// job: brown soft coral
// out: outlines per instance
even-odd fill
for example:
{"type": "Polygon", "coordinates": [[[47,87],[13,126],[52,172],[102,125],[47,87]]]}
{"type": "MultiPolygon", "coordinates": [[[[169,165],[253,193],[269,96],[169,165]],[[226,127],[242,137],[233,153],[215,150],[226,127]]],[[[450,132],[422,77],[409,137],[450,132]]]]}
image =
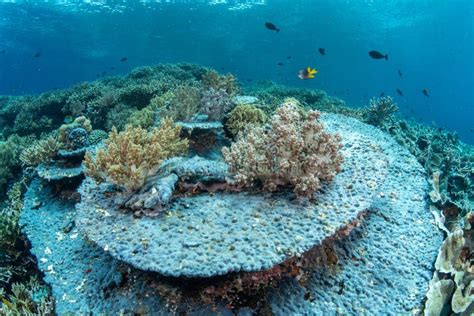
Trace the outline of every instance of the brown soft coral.
{"type": "Polygon", "coordinates": [[[151,175],[163,160],[173,156],[185,153],[188,147],[188,141],[179,137],[181,129],[179,126],[174,126],[172,119],[166,118],[161,121],[160,127],[156,128],[149,132],[139,127],[133,127],[129,126],[122,132],[118,133],[117,129],[113,128],[109,134],[109,138],[105,142],[105,148],[97,150],[95,159],[91,153],[86,153],[85,160],[86,174],[90,176],[98,182],[108,180],[131,191],[139,189],[143,185],[146,178],[150,173],[151,175]]]}
{"type": "Polygon", "coordinates": [[[239,134],[239,139],[229,148],[222,148],[223,155],[231,170],[235,175],[236,184],[245,187],[253,186],[259,180],[265,190],[274,191],[280,187],[291,186],[299,197],[310,197],[321,185],[320,181],[331,181],[340,169],[343,159],[339,151],[341,145],[339,136],[329,134],[324,131],[323,125],[319,122],[320,112],[316,111],[309,111],[307,115],[302,115],[298,106],[294,100],[288,100],[279,107],[273,116],[269,127],[249,127],[245,134],[239,134]]]}

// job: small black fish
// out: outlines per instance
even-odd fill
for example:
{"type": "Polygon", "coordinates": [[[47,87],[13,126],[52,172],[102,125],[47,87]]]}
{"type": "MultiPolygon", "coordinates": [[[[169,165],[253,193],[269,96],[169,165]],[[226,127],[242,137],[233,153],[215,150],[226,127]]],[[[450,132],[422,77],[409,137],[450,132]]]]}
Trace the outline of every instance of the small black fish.
{"type": "Polygon", "coordinates": [[[280,66],[284,66],[284,63],[282,62],[278,62],[277,65],[280,66]]]}
{"type": "Polygon", "coordinates": [[[403,92],[398,88],[396,88],[397,93],[401,96],[403,96],[403,92]]]}
{"type": "Polygon", "coordinates": [[[472,133],[474,133],[474,128],[471,128],[470,131],[472,133]]]}
{"type": "Polygon", "coordinates": [[[401,77],[402,77],[402,73],[399,69],[398,71],[398,75],[401,77]]]}
{"type": "Polygon", "coordinates": [[[321,55],[324,56],[325,54],[325,48],[319,48],[318,50],[321,55]]]}
{"type": "Polygon", "coordinates": [[[276,27],[273,23],[269,22],[266,22],[265,25],[267,29],[278,32],[280,31],[280,29],[276,27]]]}
{"type": "Polygon", "coordinates": [[[381,59],[385,58],[388,62],[388,54],[383,55],[383,54],[377,51],[373,50],[371,51],[369,51],[369,55],[374,59],[381,59]]]}
{"type": "Polygon", "coordinates": [[[33,57],[36,58],[42,57],[41,56],[41,52],[36,52],[38,53],[35,53],[33,57]]]}
{"type": "Polygon", "coordinates": [[[119,60],[122,62],[125,62],[129,59],[127,57],[123,57],[119,60]]]}
{"type": "Polygon", "coordinates": [[[115,70],[115,67],[112,66],[111,68],[110,66],[110,70],[115,70]]]}
{"type": "Polygon", "coordinates": [[[292,58],[291,56],[287,56],[287,58],[288,60],[292,58]]]}
{"type": "Polygon", "coordinates": [[[429,93],[428,88],[427,90],[426,88],[422,90],[422,93],[427,97],[429,97],[429,93]]]}
{"type": "Polygon", "coordinates": [[[383,91],[380,95],[380,97],[383,97],[385,94],[383,91]]]}

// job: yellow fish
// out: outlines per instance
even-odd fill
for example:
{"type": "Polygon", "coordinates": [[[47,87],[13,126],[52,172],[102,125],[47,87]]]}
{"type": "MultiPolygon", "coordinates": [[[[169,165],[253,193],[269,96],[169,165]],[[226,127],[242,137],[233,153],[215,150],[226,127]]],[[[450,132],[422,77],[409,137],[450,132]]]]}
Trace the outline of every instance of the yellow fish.
{"type": "Polygon", "coordinates": [[[318,73],[319,72],[315,69],[310,67],[308,67],[305,69],[300,70],[298,76],[301,80],[310,79],[314,78],[314,75],[318,73]]]}

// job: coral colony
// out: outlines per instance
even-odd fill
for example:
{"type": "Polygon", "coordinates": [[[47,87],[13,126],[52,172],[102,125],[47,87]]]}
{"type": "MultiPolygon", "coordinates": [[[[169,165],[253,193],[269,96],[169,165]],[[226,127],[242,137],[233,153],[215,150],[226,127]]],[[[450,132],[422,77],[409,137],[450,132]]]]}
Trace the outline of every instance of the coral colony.
{"type": "Polygon", "coordinates": [[[289,315],[324,311],[328,314],[419,314],[423,309],[431,315],[439,314],[448,302],[455,313],[473,313],[472,237],[474,232],[472,151],[461,144],[455,135],[402,120],[395,115],[398,107],[390,96],[372,99],[366,109],[348,109],[341,100],[327,96],[324,92],[269,85],[241,88],[234,76],[187,63],[137,68],[125,77],[108,78],[41,95],[1,98],[0,193],[7,198],[1,208],[2,268],[0,272],[2,311],[7,314],[54,313],[166,314],[171,313],[221,314],[231,312],[289,315]],[[463,227],[449,225],[452,218],[465,218],[463,227]],[[448,236],[443,243],[443,229],[448,236]]]}

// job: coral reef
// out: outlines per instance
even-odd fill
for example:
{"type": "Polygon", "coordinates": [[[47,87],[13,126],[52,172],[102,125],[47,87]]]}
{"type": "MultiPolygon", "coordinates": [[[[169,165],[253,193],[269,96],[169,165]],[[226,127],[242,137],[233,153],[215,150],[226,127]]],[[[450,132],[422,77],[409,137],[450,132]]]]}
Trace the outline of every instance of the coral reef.
{"type": "Polygon", "coordinates": [[[49,290],[46,286],[39,283],[35,278],[31,278],[27,283],[15,283],[12,285],[11,294],[7,295],[0,287],[0,299],[3,303],[0,307],[0,313],[5,316],[12,315],[10,316],[19,315],[49,315],[53,313],[53,302],[49,294],[49,290]]]}
{"type": "Polygon", "coordinates": [[[8,199],[2,206],[0,210],[0,310],[0,315],[45,315],[51,313],[53,305],[50,296],[49,288],[37,281],[35,262],[34,261],[26,246],[26,242],[20,234],[20,228],[19,221],[23,206],[23,184],[17,181],[8,192],[8,199]]]}
{"type": "Polygon", "coordinates": [[[303,197],[311,197],[313,193],[319,189],[322,181],[331,181],[340,169],[343,159],[339,151],[341,146],[339,136],[326,133],[322,125],[318,120],[321,114],[316,111],[309,111],[306,118],[301,115],[297,105],[293,100],[289,100],[282,104],[271,120],[271,125],[268,130],[263,127],[254,127],[247,130],[246,134],[241,137],[229,148],[223,148],[222,152],[226,161],[235,175],[235,180],[238,185],[246,187],[253,186],[256,181],[260,181],[266,190],[275,191],[280,187],[291,186],[296,194],[303,197]]]}
{"type": "MultiPolygon", "coordinates": [[[[442,237],[430,224],[431,218],[424,195],[428,187],[421,167],[414,158],[383,133],[362,123],[339,116],[323,114],[322,118],[328,131],[341,132],[346,160],[361,163],[357,168],[348,165],[321,196],[333,191],[337,181],[343,181],[340,187],[326,201],[318,199],[320,205],[328,207],[327,212],[314,211],[314,203],[303,206],[288,199],[288,195],[281,194],[284,205],[276,205],[269,195],[241,193],[262,199],[254,212],[250,212],[248,226],[240,222],[240,209],[247,209],[240,203],[221,204],[220,197],[204,194],[187,199],[174,210],[155,218],[137,218],[120,210],[115,212],[100,205],[80,210],[98,219],[93,226],[104,231],[102,244],[107,250],[94,246],[77,227],[65,229],[71,222],[84,220],[72,203],[61,203],[51,189],[35,181],[28,190],[22,225],[31,240],[36,255],[42,259],[37,263],[45,274],[45,280],[52,285],[56,300],[56,313],[119,313],[124,310],[133,313],[177,314],[181,313],[214,315],[235,313],[245,314],[256,313],[253,303],[260,298],[261,292],[271,291],[263,299],[263,305],[277,315],[316,314],[326,310],[328,314],[418,314],[432,267],[442,237]],[[164,241],[161,245],[167,258],[175,256],[176,265],[164,264],[166,268],[182,269],[197,261],[183,261],[179,255],[182,250],[195,252],[198,260],[208,253],[207,246],[222,247],[221,238],[228,234],[216,234],[204,229],[204,234],[194,231],[206,225],[235,234],[229,240],[234,247],[210,256],[213,260],[222,256],[224,265],[231,259],[241,258],[228,253],[240,250],[234,243],[247,244],[261,238],[270,238],[266,245],[272,254],[278,246],[283,254],[302,242],[300,234],[288,232],[288,238],[282,238],[283,245],[276,244],[272,235],[260,233],[261,229],[274,228],[276,233],[285,234],[286,228],[301,224],[299,219],[308,220],[308,228],[301,230],[310,238],[320,234],[331,234],[338,231],[334,225],[339,222],[342,210],[352,212],[355,202],[334,206],[331,201],[339,201],[342,197],[361,198],[359,208],[370,211],[359,227],[347,231],[347,237],[334,242],[334,250],[328,245],[312,259],[321,264],[309,275],[300,277],[298,266],[254,272],[236,279],[223,279],[225,288],[210,286],[201,292],[191,291],[208,281],[200,279],[189,279],[190,292],[179,291],[182,279],[162,278],[159,274],[138,270],[110,256],[113,247],[137,261],[144,263],[143,256],[156,250],[157,241],[147,235],[153,234],[164,241]],[[184,237],[182,242],[162,236],[154,227],[170,227],[165,223],[178,221],[186,223],[167,230],[166,234],[178,234],[184,237]],[[217,306],[195,305],[185,299],[201,294],[205,304],[214,298],[224,298],[217,306]],[[133,225],[142,225],[142,234],[115,219],[125,218],[133,225]],[[281,208],[282,216],[272,219],[272,212],[267,212],[267,206],[281,208]],[[265,284],[277,286],[280,272],[289,274],[277,288],[264,289],[265,284]],[[387,165],[380,165],[380,160],[390,159],[387,178],[380,178],[380,171],[387,169],[387,165]],[[209,236],[209,243],[203,243],[200,252],[194,237],[209,236]],[[263,224],[259,215],[269,216],[272,221],[263,224]],[[366,193],[354,192],[351,186],[358,185],[366,193]],[[363,180],[368,174],[374,175],[367,183],[363,180]],[[119,239],[110,234],[120,234],[125,238],[119,239]],[[313,226],[325,222],[319,230],[313,226]],[[374,187],[371,180],[383,186],[374,187]],[[214,207],[202,201],[215,202],[214,207]],[[189,217],[197,217],[201,220],[191,221],[189,217]],[[216,216],[205,216],[212,211],[216,216]],[[152,221],[158,226],[148,226],[152,221]],[[133,246],[126,240],[133,240],[133,246]]],[[[246,246],[242,248],[252,262],[260,263],[252,253],[253,248],[246,246]]],[[[151,263],[162,264],[163,256],[156,256],[151,263]]],[[[268,259],[268,253],[256,251],[261,258],[268,259]]],[[[98,190],[91,190],[96,197],[98,190]]],[[[216,265],[206,265],[207,269],[216,265]]],[[[293,254],[302,254],[297,250],[293,254]]]]}
{"type": "Polygon", "coordinates": [[[20,232],[18,222],[23,205],[22,198],[22,187],[21,183],[17,182],[10,189],[7,194],[8,199],[5,204],[0,211],[0,244],[4,247],[7,245],[14,245],[15,241],[18,236],[20,232]]]}
{"type": "Polygon", "coordinates": [[[253,105],[249,104],[237,105],[228,115],[228,118],[226,122],[226,127],[235,137],[239,132],[243,132],[247,126],[260,126],[266,122],[267,118],[264,112],[253,105]]]}
{"type": "Polygon", "coordinates": [[[472,212],[465,215],[462,225],[450,232],[445,228],[448,234],[439,251],[435,264],[436,271],[430,283],[430,289],[427,294],[427,301],[425,305],[425,310],[427,315],[437,315],[448,314],[451,312],[461,315],[472,315],[474,312],[474,213],[472,212]]]}
{"type": "Polygon", "coordinates": [[[363,115],[365,122],[377,126],[379,126],[386,120],[394,113],[398,111],[398,105],[394,102],[393,98],[389,96],[384,96],[386,97],[382,97],[374,98],[370,99],[368,108],[363,110],[363,115]]]}
{"type": "Polygon", "coordinates": [[[5,189],[9,181],[13,179],[21,170],[21,165],[20,156],[23,150],[31,140],[30,138],[26,138],[16,135],[12,135],[8,137],[6,141],[0,141],[0,201],[6,191],[5,189]]]}
{"type": "Polygon", "coordinates": [[[91,121],[84,116],[79,116],[72,122],[68,124],[62,124],[58,130],[58,136],[57,138],[64,148],[74,150],[88,145],[88,136],[92,129],[91,121]]]}
{"type": "Polygon", "coordinates": [[[173,127],[173,120],[164,118],[161,122],[160,127],[154,129],[149,133],[145,130],[139,127],[127,127],[124,131],[119,133],[116,128],[113,128],[105,142],[105,148],[97,150],[95,158],[90,152],[86,154],[84,163],[86,168],[86,173],[97,181],[100,182],[108,180],[115,184],[123,187],[129,190],[137,190],[143,185],[146,178],[164,159],[184,153],[187,149],[188,145],[188,141],[179,138],[181,128],[179,126],[173,127]]]}
{"type": "Polygon", "coordinates": [[[218,90],[211,88],[204,92],[201,101],[200,113],[207,115],[210,121],[221,121],[229,111],[233,108],[234,104],[229,94],[223,90],[218,90]]]}
{"type": "Polygon", "coordinates": [[[160,115],[164,117],[168,116],[172,118],[176,121],[191,121],[196,113],[197,114],[200,108],[201,100],[201,93],[199,89],[192,86],[184,85],[177,88],[173,93],[173,97],[170,102],[160,109],[160,115]]]}
{"type": "Polygon", "coordinates": [[[418,123],[396,119],[385,121],[381,128],[391,134],[397,142],[408,149],[417,158],[420,163],[426,170],[429,175],[439,174],[437,177],[436,184],[439,196],[434,202],[444,213],[445,216],[454,219],[459,216],[465,215],[469,211],[474,209],[474,149],[470,146],[462,143],[454,133],[450,133],[438,128],[424,126],[418,123]]]}
{"type": "Polygon", "coordinates": [[[23,166],[28,167],[33,167],[38,165],[42,163],[46,163],[56,155],[61,145],[55,136],[50,136],[44,139],[35,141],[32,145],[28,147],[23,150],[20,156],[20,160],[23,166]]]}
{"type": "MultiPolygon", "coordinates": [[[[178,306],[174,311],[189,311],[185,295],[200,296],[205,305],[216,299],[229,304],[224,310],[249,303],[248,290],[256,296],[267,293],[268,306],[276,314],[330,313],[337,314],[418,314],[441,239],[440,232],[433,229],[424,194],[430,191],[425,180],[426,174],[432,178],[431,200],[441,211],[436,221],[445,223],[448,236],[439,253],[424,312],[429,315],[455,313],[468,316],[474,312],[473,228],[474,224],[474,149],[460,142],[456,134],[391,116],[396,107],[387,100],[372,98],[370,108],[353,109],[322,91],[291,88],[264,83],[245,90],[246,96],[238,96],[239,87],[234,77],[189,64],[179,64],[136,68],[126,77],[107,78],[38,96],[0,97],[0,191],[9,187],[8,199],[0,209],[0,236],[2,240],[0,262],[0,314],[52,313],[47,288],[26,276],[34,274],[33,266],[38,265],[53,288],[59,314],[70,311],[89,313],[128,311],[166,313],[171,305],[178,306]],[[336,231],[342,216],[356,214],[360,207],[369,210],[363,223],[313,260],[332,263],[321,265],[307,275],[296,273],[301,266],[282,266],[254,272],[275,262],[275,246],[281,258],[301,254],[319,233],[330,235],[336,231]],[[235,182],[245,187],[260,186],[270,191],[289,186],[299,196],[308,197],[321,186],[320,180],[333,180],[316,193],[311,201],[293,200],[293,193],[284,190],[275,194],[244,192],[223,182],[227,170],[218,150],[228,141],[222,129],[224,122],[231,133],[240,135],[236,143],[223,152],[234,165],[235,182]],[[132,268],[157,270],[166,275],[182,274],[197,275],[222,274],[224,286],[191,287],[191,293],[176,288],[177,281],[132,268]],[[108,181],[125,188],[125,192],[108,183],[96,184],[88,178],[83,183],[93,189],[85,197],[101,197],[98,204],[75,210],[74,205],[79,199],[76,187],[84,178],[81,161],[87,149],[86,164],[97,181],[108,181]],[[37,166],[35,174],[44,183],[33,185],[25,201],[27,214],[20,214],[22,203],[21,167],[37,166]],[[161,118],[168,116],[181,120],[176,128],[169,122],[169,136],[161,136],[171,148],[150,141],[161,118]],[[341,116],[322,115],[325,126],[320,125],[318,112],[306,110],[319,110],[343,114],[376,125],[375,129],[341,116]],[[188,144],[177,136],[188,137],[192,152],[214,160],[206,160],[200,157],[164,159],[183,152],[188,144]],[[133,197],[117,209],[101,203],[113,194],[133,197]],[[24,218],[21,226],[32,242],[38,263],[29,255],[26,242],[19,234],[18,216],[24,218]],[[414,155],[427,172],[423,174],[415,160],[378,129],[388,132],[414,155]],[[360,197],[361,201],[334,206],[333,201],[347,195],[360,197]],[[86,116],[91,120],[64,124],[64,116],[86,116]],[[243,273],[234,279],[227,273],[239,265],[252,272],[243,273]],[[339,148],[337,136],[332,136],[342,125],[348,133],[341,132],[343,148],[339,148]],[[358,182],[357,177],[368,175],[377,169],[379,177],[358,182]],[[364,168],[352,168],[350,163],[359,159],[364,162],[364,168]],[[112,154],[117,153],[121,159],[108,156],[110,144],[116,142],[112,154]],[[157,208],[165,211],[149,215],[142,210],[157,208]],[[328,174],[316,170],[322,158],[328,174]],[[270,238],[257,247],[251,244],[261,237],[270,238]],[[264,127],[263,113],[274,118],[264,127]],[[367,137],[377,136],[377,143],[361,141],[367,137]],[[294,230],[308,220],[309,224],[302,231],[294,230]],[[114,125],[110,139],[101,144],[114,125]],[[355,191],[356,183],[368,191],[355,191]],[[123,212],[125,206],[136,213],[123,212]],[[262,207],[273,211],[262,214],[262,207]],[[48,142],[56,134],[59,140],[48,142]],[[172,239],[172,248],[165,246],[172,239]]],[[[190,310],[203,314],[217,311],[194,306],[190,310]]],[[[33,169],[23,168],[26,175],[33,169]]]]}
{"type": "Polygon", "coordinates": [[[214,70],[208,70],[202,77],[202,81],[204,85],[208,88],[216,90],[221,90],[232,96],[238,93],[239,89],[236,78],[232,74],[220,75],[214,70]]]}

